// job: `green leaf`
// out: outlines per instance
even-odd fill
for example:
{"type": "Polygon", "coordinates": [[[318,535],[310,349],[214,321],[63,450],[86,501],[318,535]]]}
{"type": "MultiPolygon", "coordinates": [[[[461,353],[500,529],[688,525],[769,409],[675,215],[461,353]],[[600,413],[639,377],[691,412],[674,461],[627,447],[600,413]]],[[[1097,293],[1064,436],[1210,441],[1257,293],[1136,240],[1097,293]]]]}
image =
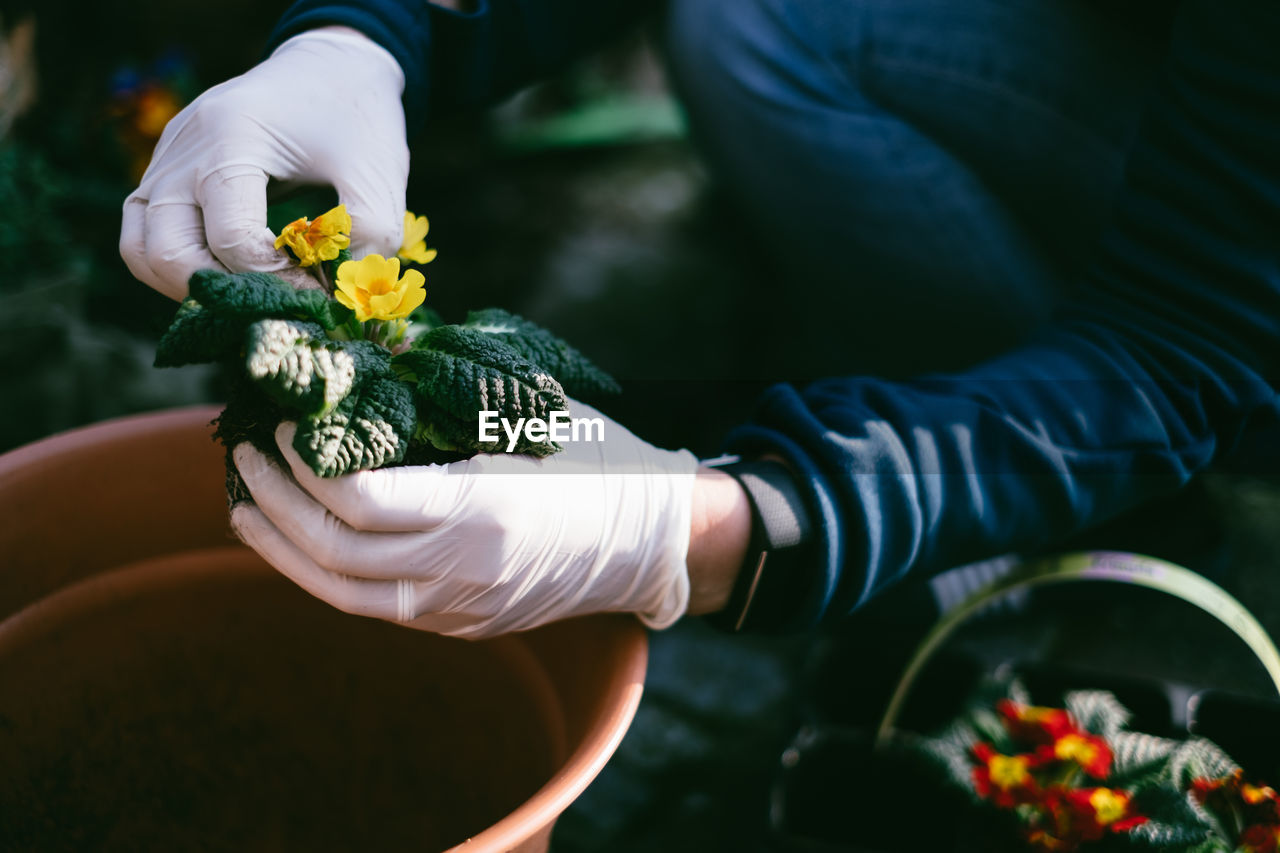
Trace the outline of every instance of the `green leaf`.
{"type": "Polygon", "coordinates": [[[1109,737],[1123,729],[1130,717],[1129,711],[1115,699],[1114,695],[1106,691],[1073,691],[1065,695],[1065,706],[1082,728],[1094,734],[1109,737]]]}
{"type": "Polygon", "coordinates": [[[230,387],[226,406],[214,421],[215,429],[214,436],[225,448],[227,500],[229,507],[246,500],[252,503],[252,497],[237,470],[232,455],[233,449],[241,443],[247,441],[270,458],[279,459],[280,455],[274,437],[276,427],[286,416],[286,412],[237,369],[229,377],[230,387]]]}
{"type": "Polygon", "coordinates": [[[618,393],[620,389],[615,380],[566,342],[540,326],[519,316],[497,308],[468,312],[463,327],[473,329],[503,341],[527,360],[541,367],[553,375],[571,397],[589,397],[593,395],[618,393]]]}
{"type": "Polygon", "coordinates": [[[1166,788],[1151,788],[1135,794],[1133,804],[1136,811],[1148,817],[1148,821],[1128,831],[1129,837],[1140,845],[1162,848],[1200,844],[1211,838],[1214,829],[1205,821],[1203,813],[1194,809],[1185,794],[1166,788]]]}
{"type": "Polygon", "coordinates": [[[1233,774],[1239,767],[1220,747],[1205,738],[1192,738],[1178,745],[1170,758],[1169,773],[1174,785],[1180,789],[1188,789],[1193,779],[1200,778],[1218,778],[1233,774]]]}
{"type": "Polygon", "coordinates": [[[213,362],[237,356],[243,339],[244,322],[218,315],[191,298],[186,298],[180,305],[172,322],[159,341],[154,362],[154,367],[174,367],[183,365],[213,362]]]}
{"type": "Polygon", "coordinates": [[[1170,758],[1179,745],[1178,741],[1137,732],[1121,731],[1107,738],[1113,753],[1113,763],[1108,783],[1114,787],[1135,788],[1167,781],[1170,758]]]}
{"type": "Polygon", "coordinates": [[[1220,837],[1216,836],[1212,836],[1202,842],[1186,848],[1182,853],[1233,853],[1236,849],[1235,845],[1229,843],[1220,837]]]}
{"type": "Polygon", "coordinates": [[[938,768],[951,785],[967,792],[976,797],[976,788],[973,775],[975,762],[971,757],[971,749],[982,739],[973,728],[963,720],[956,720],[939,735],[932,737],[922,737],[908,733],[900,733],[897,737],[902,745],[938,768]]]}
{"type": "Polygon", "coordinates": [[[372,378],[395,378],[396,375],[391,366],[391,353],[385,348],[370,341],[362,340],[340,341],[329,342],[331,346],[336,346],[349,354],[355,363],[357,385],[372,378]]]}
{"type": "Polygon", "coordinates": [[[337,271],[341,264],[353,259],[349,248],[340,249],[335,259],[321,262],[324,268],[324,273],[331,286],[337,280],[337,271]]]}
{"type": "Polygon", "coordinates": [[[410,315],[411,332],[420,335],[446,324],[441,315],[435,310],[422,304],[410,315]]]}
{"type": "MultiPolygon", "coordinates": [[[[481,443],[478,436],[479,415],[480,411],[493,411],[513,425],[521,419],[538,418],[547,420],[551,412],[567,410],[567,402],[561,387],[544,369],[524,359],[503,341],[475,330],[456,326],[443,326],[425,335],[425,349],[414,349],[394,357],[391,363],[415,380],[421,408],[425,407],[422,420],[429,430],[445,439],[450,446],[441,449],[467,449],[490,452],[506,449],[505,435],[498,429],[499,441],[481,443]]],[[[560,448],[552,442],[530,442],[521,434],[514,451],[542,456],[555,452],[560,448]]]]}
{"type": "Polygon", "coordinates": [[[323,291],[298,289],[276,276],[266,273],[230,273],[209,269],[194,272],[189,282],[191,297],[224,318],[239,318],[249,323],[267,317],[313,320],[329,331],[344,322],[350,311],[331,299],[323,291]]]}
{"type": "Polygon", "coordinates": [[[251,325],[246,336],[246,352],[245,367],[248,375],[281,404],[298,413],[311,416],[321,416],[329,413],[348,395],[356,381],[356,362],[351,353],[325,338],[323,329],[315,324],[290,320],[264,319],[251,325]]]}
{"type": "Polygon", "coordinates": [[[455,417],[426,401],[418,400],[418,422],[414,438],[419,441],[425,442],[442,451],[463,452],[499,452],[504,448],[498,445],[482,446],[477,437],[477,424],[455,417]]]}
{"type": "Polygon", "coordinates": [[[414,431],[416,415],[411,388],[398,380],[374,379],[363,384],[353,393],[349,395],[328,416],[300,421],[293,445],[301,456],[320,477],[335,477],[350,472],[377,468],[397,463],[403,459],[414,431]]]}

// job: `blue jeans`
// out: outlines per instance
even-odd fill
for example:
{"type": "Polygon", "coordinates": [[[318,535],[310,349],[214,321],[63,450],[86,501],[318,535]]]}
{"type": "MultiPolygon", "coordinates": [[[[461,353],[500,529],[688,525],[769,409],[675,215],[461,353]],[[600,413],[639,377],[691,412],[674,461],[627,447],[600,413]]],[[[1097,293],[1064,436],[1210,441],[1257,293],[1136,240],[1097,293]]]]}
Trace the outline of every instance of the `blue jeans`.
{"type": "Polygon", "coordinates": [[[1162,21],[1153,16],[1135,25],[1104,5],[1083,0],[672,0],[664,28],[669,64],[699,148],[777,262],[779,281],[761,317],[783,325],[785,341],[772,355],[790,378],[866,371],[888,377],[959,367],[1008,348],[1045,321],[1071,285],[1104,225],[1143,100],[1159,61],[1162,21]]]}

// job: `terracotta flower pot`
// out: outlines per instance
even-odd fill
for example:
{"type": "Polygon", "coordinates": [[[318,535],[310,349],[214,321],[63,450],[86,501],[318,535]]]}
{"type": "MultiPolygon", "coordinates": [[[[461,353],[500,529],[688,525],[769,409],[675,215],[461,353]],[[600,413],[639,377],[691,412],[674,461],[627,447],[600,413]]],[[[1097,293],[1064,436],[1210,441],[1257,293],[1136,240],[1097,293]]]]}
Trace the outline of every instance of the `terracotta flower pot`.
{"type": "Polygon", "coordinates": [[[209,438],[214,409],[198,408],[123,419],[56,436],[0,457],[0,838],[17,849],[285,849],[544,850],[555,819],[598,773],[622,737],[640,698],[647,654],[646,635],[633,619],[619,615],[582,619],[479,644],[454,640],[337,612],[294,587],[229,536],[224,500],[222,451],[209,438]]]}

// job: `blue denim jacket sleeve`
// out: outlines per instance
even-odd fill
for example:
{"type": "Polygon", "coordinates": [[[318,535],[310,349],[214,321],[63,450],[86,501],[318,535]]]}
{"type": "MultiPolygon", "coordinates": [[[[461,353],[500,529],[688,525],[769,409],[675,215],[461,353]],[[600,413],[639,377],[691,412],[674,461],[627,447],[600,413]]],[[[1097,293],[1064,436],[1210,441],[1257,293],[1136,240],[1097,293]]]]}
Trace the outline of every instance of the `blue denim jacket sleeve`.
{"type": "Polygon", "coordinates": [[[654,0],[474,0],[466,13],[451,11],[423,0],[297,0],[278,21],[267,43],[271,50],[289,37],[318,26],[340,24],[361,31],[388,50],[400,64],[407,78],[404,99],[407,125],[412,133],[421,128],[428,115],[489,104],[540,76],[548,74],[638,19],[641,13],[654,5],[654,0]]]}
{"type": "Polygon", "coordinates": [[[765,629],[797,628],[848,613],[906,574],[920,575],[1011,550],[1038,549],[1152,496],[1175,489],[1235,442],[1250,417],[1276,402],[1280,380],[1280,49],[1280,4],[1270,0],[1187,0],[1178,14],[1163,80],[1146,112],[1112,224],[1089,273],[1085,297],[1067,307],[1049,331],[1033,343],[965,373],[898,384],[866,378],[825,379],[804,387],[776,386],[762,398],[751,420],[729,436],[728,447],[745,455],[776,453],[786,458],[802,480],[809,509],[821,529],[816,557],[790,578],[787,612],[773,611],[762,601],[747,626],[765,629]]]}

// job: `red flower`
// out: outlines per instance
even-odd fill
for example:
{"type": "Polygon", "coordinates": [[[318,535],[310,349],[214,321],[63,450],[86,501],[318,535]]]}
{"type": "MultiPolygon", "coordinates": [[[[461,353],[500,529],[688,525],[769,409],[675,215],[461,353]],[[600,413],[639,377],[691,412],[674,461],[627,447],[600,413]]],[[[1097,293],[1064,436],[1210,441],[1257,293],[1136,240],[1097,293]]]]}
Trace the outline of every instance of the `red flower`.
{"type": "Polygon", "coordinates": [[[1066,790],[1063,797],[1070,811],[1083,822],[1087,823],[1086,834],[1095,839],[1101,837],[1104,830],[1118,833],[1128,831],[1145,822],[1149,819],[1133,810],[1131,794],[1123,790],[1101,787],[1066,790]]]}
{"type": "Polygon", "coordinates": [[[1067,711],[1060,709],[1026,705],[1008,699],[997,702],[996,710],[1004,719],[1005,726],[1013,737],[1035,744],[1046,744],[1054,742],[1065,735],[1079,731],[1075,721],[1067,711]]]}
{"type": "Polygon", "coordinates": [[[1280,823],[1280,796],[1272,787],[1255,785],[1244,781],[1243,771],[1238,769],[1232,775],[1213,779],[1200,777],[1192,780],[1190,792],[1196,800],[1207,807],[1229,813],[1242,812],[1247,822],[1269,824],[1280,823]]]}
{"type": "Polygon", "coordinates": [[[1272,824],[1256,824],[1246,828],[1241,834],[1238,843],[1239,849],[1248,853],[1277,853],[1280,849],[1280,825],[1272,824]]]}
{"type": "Polygon", "coordinates": [[[1026,839],[1033,849],[1041,851],[1072,851],[1076,849],[1080,842],[1076,840],[1068,840],[1056,837],[1043,829],[1033,829],[1026,835],[1026,839]]]}
{"type": "Polygon", "coordinates": [[[1036,752],[1042,761],[1073,761],[1081,767],[1086,774],[1096,779],[1104,779],[1109,772],[1113,757],[1113,753],[1106,741],[1101,737],[1085,733],[1073,732],[1057,738],[1053,743],[1039,748],[1036,752]]]}
{"type": "Polygon", "coordinates": [[[972,748],[972,755],[981,764],[973,769],[973,779],[977,793],[981,797],[990,799],[997,807],[1006,808],[1033,801],[1039,794],[1039,786],[1030,771],[1038,763],[1034,755],[1022,755],[1008,756],[995,751],[989,743],[979,743],[972,748]]]}
{"type": "Polygon", "coordinates": [[[1216,795],[1224,790],[1233,778],[1229,776],[1212,779],[1205,777],[1197,777],[1192,780],[1190,792],[1199,803],[1205,804],[1216,795]]]}
{"type": "Polygon", "coordinates": [[[1146,822],[1149,818],[1134,811],[1131,795],[1123,790],[1102,787],[1077,789],[1054,787],[1047,792],[1043,801],[1053,821],[1052,829],[1041,826],[1035,826],[1026,838],[1040,850],[1073,850],[1082,843],[1101,839],[1106,833],[1124,833],[1146,822]]]}

